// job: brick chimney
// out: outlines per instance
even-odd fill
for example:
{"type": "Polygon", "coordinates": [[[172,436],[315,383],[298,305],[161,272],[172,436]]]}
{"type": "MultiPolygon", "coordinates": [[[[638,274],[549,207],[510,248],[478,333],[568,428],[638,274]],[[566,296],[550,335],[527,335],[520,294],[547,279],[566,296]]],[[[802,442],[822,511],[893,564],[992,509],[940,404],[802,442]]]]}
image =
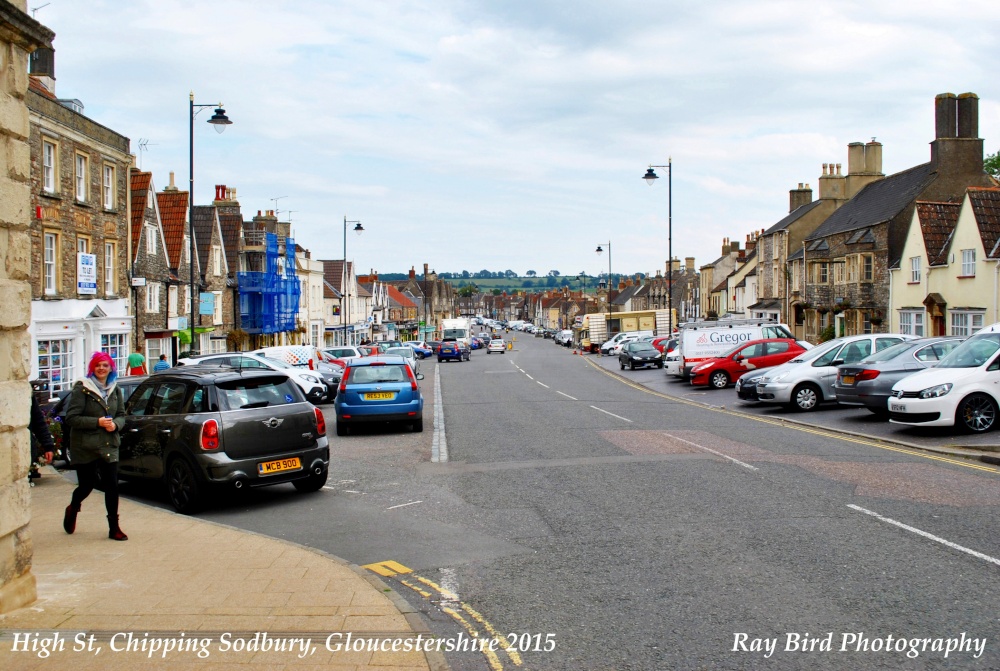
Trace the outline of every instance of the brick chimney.
{"type": "Polygon", "coordinates": [[[415,278],[415,269],[412,265],[409,271],[408,275],[409,279],[414,280],[415,278]]]}
{"type": "Polygon", "coordinates": [[[748,255],[754,250],[756,243],[756,232],[752,234],[747,234],[745,244],[746,254],[748,255]]]}
{"type": "Polygon", "coordinates": [[[790,208],[789,213],[804,205],[806,205],[812,202],[812,190],[808,184],[799,183],[797,189],[790,190],[789,195],[790,208]]]}

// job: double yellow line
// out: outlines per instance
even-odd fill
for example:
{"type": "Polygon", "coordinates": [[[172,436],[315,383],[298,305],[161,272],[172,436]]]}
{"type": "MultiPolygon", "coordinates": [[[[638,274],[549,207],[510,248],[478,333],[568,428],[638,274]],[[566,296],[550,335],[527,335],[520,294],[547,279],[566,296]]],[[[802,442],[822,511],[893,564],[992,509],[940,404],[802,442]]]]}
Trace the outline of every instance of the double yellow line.
{"type": "MultiPolygon", "coordinates": [[[[458,595],[426,578],[413,573],[413,570],[395,561],[386,561],[366,565],[362,567],[384,577],[390,577],[414,591],[422,597],[430,601],[438,595],[445,601],[455,605],[458,609],[440,604],[440,609],[458,622],[472,639],[488,638],[497,642],[497,648],[503,651],[515,666],[522,666],[522,659],[520,655],[500,632],[478,612],[466,604],[458,600],[458,595]],[[412,575],[416,582],[399,577],[407,574],[412,575]]],[[[492,671],[502,671],[504,667],[501,657],[487,647],[483,647],[482,651],[492,671]]]]}

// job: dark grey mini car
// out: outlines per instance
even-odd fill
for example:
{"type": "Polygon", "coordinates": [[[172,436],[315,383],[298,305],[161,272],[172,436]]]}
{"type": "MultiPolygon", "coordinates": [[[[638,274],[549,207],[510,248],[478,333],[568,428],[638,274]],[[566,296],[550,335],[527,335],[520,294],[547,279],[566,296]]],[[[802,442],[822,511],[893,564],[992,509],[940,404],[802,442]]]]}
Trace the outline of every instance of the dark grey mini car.
{"type": "Polygon", "coordinates": [[[962,337],[948,336],[944,337],[931,337],[903,342],[885,349],[858,362],[839,366],[835,386],[837,403],[849,406],[863,406],[876,415],[889,419],[887,402],[894,384],[905,377],[932,366],[963,341],[962,337]]]}
{"type": "Polygon", "coordinates": [[[137,387],[126,404],[126,422],[122,432],[119,473],[125,480],[163,482],[172,507],[185,515],[201,509],[210,490],[237,489],[291,482],[299,491],[317,491],[326,483],[329,464],[329,449],[324,418],[320,410],[306,400],[301,390],[286,375],[269,370],[203,366],[186,366],[151,376],[137,387]]]}

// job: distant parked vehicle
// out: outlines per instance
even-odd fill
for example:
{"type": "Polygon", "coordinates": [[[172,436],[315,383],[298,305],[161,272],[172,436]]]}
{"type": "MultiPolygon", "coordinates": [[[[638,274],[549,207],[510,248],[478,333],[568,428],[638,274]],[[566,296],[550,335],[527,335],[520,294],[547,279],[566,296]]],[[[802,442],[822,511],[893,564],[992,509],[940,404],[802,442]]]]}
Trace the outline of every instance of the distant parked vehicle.
{"type": "Polygon", "coordinates": [[[489,344],[487,346],[487,353],[490,354],[497,352],[501,353],[505,353],[506,349],[506,345],[503,339],[499,338],[495,338],[490,340],[489,344]]]}
{"type": "Polygon", "coordinates": [[[619,356],[620,369],[624,370],[627,367],[634,370],[638,367],[654,366],[658,368],[663,368],[662,354],[652,346],[649,342],[638,341],[624,343],[619,356]]]}

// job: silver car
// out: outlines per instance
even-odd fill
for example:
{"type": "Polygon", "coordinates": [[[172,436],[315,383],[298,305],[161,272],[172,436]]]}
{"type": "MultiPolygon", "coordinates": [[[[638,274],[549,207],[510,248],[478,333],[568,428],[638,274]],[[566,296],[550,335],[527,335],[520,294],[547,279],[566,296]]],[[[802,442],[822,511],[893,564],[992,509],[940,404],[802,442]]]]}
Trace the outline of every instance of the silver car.
{"type": "Polygon", "coordinates": [[[857,362],[868,356],[906,340],[913,340],[915,336],[896,334],[866,334],[839,338],[822,344],[791,361],[769,370],[766,375],[758,380],[757,391],[758,399],[763,403],[783,405],[792,410],[809,411],[814,410],[823,402],[836,400],[835,385],[838,366],[857,362]]]}
{"type": "Polygon", "coordinates": [[[859,362],[840,366],[835,384],[836,399],[839,404],[866,408],[876,415],[888,419],[889,415],[887,401],[896,382],[920,370],[933,366],[962,341],[962,337],[949,336],[924,338],[900,343],[868,357],[859,362]]]}
{"type": "Polygon", "coordinates": [[[400,356],[406,359],[414,373],[415,374],[419,373],[419,361],[413,348],[403,345],[405,346],[393,347],[387,348],[383,354],[400,356]]]}

